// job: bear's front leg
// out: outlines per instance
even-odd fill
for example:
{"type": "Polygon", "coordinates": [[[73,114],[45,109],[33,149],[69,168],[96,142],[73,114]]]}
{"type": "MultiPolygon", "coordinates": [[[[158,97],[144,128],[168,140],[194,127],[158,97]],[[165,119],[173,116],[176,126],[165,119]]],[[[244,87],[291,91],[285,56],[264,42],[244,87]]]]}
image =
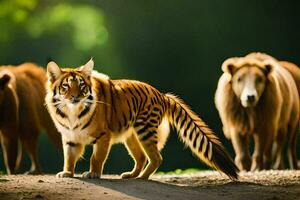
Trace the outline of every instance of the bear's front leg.
{"type": "Polygon", "coordinates": [[[231,136],[232,143],[235,151],[236,156],[235,157],[235,163],[238,168],[243,171],[249,171],[251,166],[251,158],[249,150],[249,138],[248,134],[242,135],[242,134],[238,132],[234,132],[231,136]]]}

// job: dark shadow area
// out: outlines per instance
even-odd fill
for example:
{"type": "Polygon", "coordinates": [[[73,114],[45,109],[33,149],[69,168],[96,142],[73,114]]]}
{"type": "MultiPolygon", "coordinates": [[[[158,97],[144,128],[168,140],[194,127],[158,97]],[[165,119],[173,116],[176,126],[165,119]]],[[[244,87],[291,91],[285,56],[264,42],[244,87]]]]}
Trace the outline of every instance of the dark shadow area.
{"type": "Polygon", "coordinates": [[[176,199],[180,200],[185,199],[231,199],[229,200],[242,199],[249,200],[249,195],[251,200],[271,200],[269,199],[275,200],[279,199],[290,200],[297,199],[300,194],[300,185],[293,185],[289,190],[288,186],[286,192],[282,192],[281,186],[267,186],[260,184],[239,181],[235,182],[222,183],[211,185],[209,185],[209,180],[206,181],[208,185],[204,184],[199,186],[180,185],[180,183],[172,184],[151,180],[132,179],[128,180],[118,179],[90,179],[76,178],[79,180],[117,191],[136,198],[145,199],[176,199]]]}
{"type": "Polygon", "coordinates": [[[90,183],[117,191],[136,198],[145,199],[172,199],[176,200],[189,199],[214,199],[215,195],[208,193],[204,194],[194,188],[163,183],[158,181],[151,180],[131,179],[127,180],[119,179],[88,179],[78,178],[79,180],[90,183]]]}

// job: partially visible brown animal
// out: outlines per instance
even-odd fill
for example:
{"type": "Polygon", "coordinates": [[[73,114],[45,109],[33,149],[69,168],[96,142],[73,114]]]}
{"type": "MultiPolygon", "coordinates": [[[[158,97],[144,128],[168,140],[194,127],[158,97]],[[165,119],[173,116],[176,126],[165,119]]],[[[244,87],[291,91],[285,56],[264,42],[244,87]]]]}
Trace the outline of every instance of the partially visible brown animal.
{"type": "Polygon", "coordinates": [[[289,166],[293,169],[297,168],[296,147],[296,138],[299,125],[299,96],[296,84],[290,72],[283,67],[279,61],[269,55],[261,53],[252,53],[244,57],[229,58],[222,65],[223,74],[219,80],[215,98],[215,102],[223,124],[223,130],[226,137],[231,140],[236,154],[235,162],[241,170],[256,170],[267,169],[271,167],[277,169],[283,167],[284,144],[288,142],[288,154],[289,166]],[[255,146],[251,161],[249,147],[249,141],[253,137],[255,146]]]}
{"type": "Polygon", "coordinates": [[[53,140],[57,147],[61,147],[61,142],[60,135],[57,131],[44,105],[45,89],[45,84],[47,80],[45,71],[41,68],[31,63],[26,63],[19,66],[0,66],[0,136],[6,170],[8,174],[14,174],[19,166],[23,156],[23,149],[27,152],[31,161],[31,166],[29,173],[35,174],[40,172],[40,167],[37,156],[37,148],[38,136],[42,129],[45,129],[51,139],[53,140]]]}

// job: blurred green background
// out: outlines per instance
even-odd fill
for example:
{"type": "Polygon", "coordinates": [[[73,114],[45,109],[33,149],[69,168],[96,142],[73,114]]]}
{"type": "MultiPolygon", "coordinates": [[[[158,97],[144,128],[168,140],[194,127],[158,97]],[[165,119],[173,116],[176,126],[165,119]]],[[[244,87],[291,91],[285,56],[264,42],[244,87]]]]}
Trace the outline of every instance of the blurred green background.
{"type": "MultiPolygon", "coordinates": [[[[249,1],[231,0],[226,1],[216,0],[166,0],[162,1],[88,0],[65,1],[59,0],[0,0],[0,64],[18,64],[29,61],[45,66],[49,60],[53,60],[62,66],[78,66],[85,63],[90,57],[94,58],[97,70],[107,74],[114,79],[124,78],[135,79],[147,82],[164,92],[172,92],[182,97],[216,132],[233,156],[231,144],[224,139],[221,129],[221,123],[214,105],[214,94],[221,71],[220,66],[225,59],[232,56],[241,56],[253,51],[260,51],[268,53],[280,59],[285,59],[300,64],[300,24],[299,17],[300,1],[258,0],[249,1]]],[[[167,171],[179,168],[200,168],[204,167],[177,138],[177,134],[173,133],[162,153],[164,158],[160,171],[167,171]]],[[[44,172],[56,173],[62,169],[62,153],[56,150],[44,133],[40,139],[39,150],[39,157],[44,172]]],[[[105,168],[105,173],[119,173],[133,168],[133,162],[122,145],[114,145],[105,168]]],[[[77,165],[77,172],[88,170],[91,148],[88,146],[86,156],[77,165]]],[[[29,163],[27,158],[21,170],[29,169],[29,163]]],[[[5,170],[1,154],[0,170],[5,170]]]]}

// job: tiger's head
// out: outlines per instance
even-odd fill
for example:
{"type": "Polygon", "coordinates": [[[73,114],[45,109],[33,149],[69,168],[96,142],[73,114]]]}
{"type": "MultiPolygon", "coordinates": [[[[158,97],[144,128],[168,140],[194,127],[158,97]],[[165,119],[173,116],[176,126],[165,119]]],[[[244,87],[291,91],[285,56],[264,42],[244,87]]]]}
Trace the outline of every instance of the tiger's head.
{"type": "Polygon", "coordinates": [[[84,65],[80,67],[74,69],[68,68],[60,68],[56,63],[52,61],[48,63],[47,67],[48,85],[48,92],[53,94],[52,104],[60,104],[61,107],[67,106],[68,107],[73,107],[81,104],[85,104],[92,103],[93,99],[92,89],[91,76],[93,70],[94,64],[93,60],[91,59],[84,65]]]}

